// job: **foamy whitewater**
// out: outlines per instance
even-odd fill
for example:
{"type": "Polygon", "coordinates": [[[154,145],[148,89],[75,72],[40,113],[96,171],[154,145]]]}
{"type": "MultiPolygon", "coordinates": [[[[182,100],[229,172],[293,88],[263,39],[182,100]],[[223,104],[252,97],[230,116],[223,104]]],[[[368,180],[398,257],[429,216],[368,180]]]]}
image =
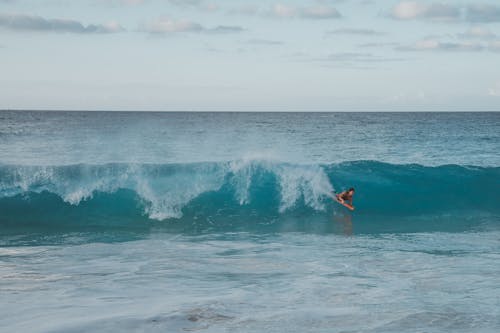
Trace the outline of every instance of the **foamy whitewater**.
{"type": "Polygon", "coordinates": [[[2,111],[0,115],[0,332],[499,332],[500,327],[500,113],[155,113],[2,111]],[[354,213],[333,202],[329,195],[355,186],[354,213]]]}

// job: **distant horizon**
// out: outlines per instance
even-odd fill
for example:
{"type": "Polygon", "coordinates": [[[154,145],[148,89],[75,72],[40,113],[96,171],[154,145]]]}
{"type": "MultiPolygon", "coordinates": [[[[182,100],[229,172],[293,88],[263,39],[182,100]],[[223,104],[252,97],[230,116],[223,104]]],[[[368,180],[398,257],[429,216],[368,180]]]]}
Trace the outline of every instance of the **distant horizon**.
{"type": "Polygon", "coordinates": [[[345,111],[339,110],[291,110],[102,110],[96,109],[92,110],[74,109],[70,110],[62,109],[0,109],[0,112],[107,112],[111,113],[115,112],[117,113],[121,112],[126,113],[500,113],[500,110],[399,110],[343,110],[345,111]]]}

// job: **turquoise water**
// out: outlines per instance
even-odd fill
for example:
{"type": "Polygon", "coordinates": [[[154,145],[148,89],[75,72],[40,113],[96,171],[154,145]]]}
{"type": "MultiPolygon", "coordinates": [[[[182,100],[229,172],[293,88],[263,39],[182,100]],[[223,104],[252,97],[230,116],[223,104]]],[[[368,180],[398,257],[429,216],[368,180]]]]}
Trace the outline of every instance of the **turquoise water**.
{"type": "Polygon", "coordinates": [[[1,331],[42,332],[133,331],[183,332],[187,330],[242,332],[497,332],[500,328],[500,204],[500,113],[110,113],[88,112],[6,112],[0,112],[0,311],[1,331]],[[327,193],[355,186],[354,213],[331,201],[327,193]]]}

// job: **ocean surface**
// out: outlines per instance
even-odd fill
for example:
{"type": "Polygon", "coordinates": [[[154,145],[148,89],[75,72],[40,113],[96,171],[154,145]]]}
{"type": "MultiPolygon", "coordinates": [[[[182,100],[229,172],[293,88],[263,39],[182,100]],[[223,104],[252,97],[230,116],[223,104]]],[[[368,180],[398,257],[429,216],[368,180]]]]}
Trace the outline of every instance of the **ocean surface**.
{"type": "Polygon", "coordinates": [[[500,332],[500,113],[200,113],[0,111],[0,332],[467,332],[500,332]],[[354,212],[350,212],[327,195],[355,186],[354,212]]]}

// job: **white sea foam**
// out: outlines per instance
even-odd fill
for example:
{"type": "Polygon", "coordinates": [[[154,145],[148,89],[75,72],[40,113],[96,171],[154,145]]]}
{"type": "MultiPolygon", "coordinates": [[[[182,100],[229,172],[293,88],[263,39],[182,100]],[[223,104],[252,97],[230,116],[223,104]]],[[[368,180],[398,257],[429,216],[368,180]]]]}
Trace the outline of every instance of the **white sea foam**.
{"type": "Polygon", "coordinates": [[[145,214],[153,219],[182,218],[182,210],[188,203],[202,194],[219,190],[227,180],[234,191],[236,201],[241,205],[250,204],[252,200],[250,190],[257,177],[265,173],[273,174],[281,197],[280,212],[288,211],[301,200],[309,207],[319,210],[324,209],[320,198],[334,189],[321,166],[292,165],[278,162],[271,159],[263,160],[245,158],[227,163],[206,163],[169,165],[111,164],[97,166],[87,165],[78,165],[53,167],[49,166],[37,167],[32,166],[10,167],[2,169],[5,174],[0,184],[0,195],[5,197],[30,192],[40,193],[46,191],[60,196],[62,200],[72,205],[79,205],[81,202],[92,199],[97,192],[113,193],[120,189],[131,189],[137,194],[143,203],[145,214]]]}
{"type": "Polygon", "coordinates": [[[323,210],[324,206],[320,199],[329,193],[333,192],[333,187],[322,167],[316,166],[311,166],[279,165],[276,171],[281,189],[281,202],[280,211],[282,212],[294,206],[301,197],[306,205],[317,210],[323,210]]]}
{"type": "Polygon", "coordinates": [[[322,167],[318,166],[290,165],[267,160],[251,160],[245,159],[237,161],[231,163],[231,170],[235,175],[232,181],[236,190],[237,198],[241,204],[245,204],[249,202],[250,198],[249,190],[252,182],[252,178],[259,169],[274,174],[277,178],[281,196],[280,213],[292,208],[302,197],[306,206],[319,210],[325,209],[321,201],[322,197],[333,191],[333,187],[322,167]]]}

